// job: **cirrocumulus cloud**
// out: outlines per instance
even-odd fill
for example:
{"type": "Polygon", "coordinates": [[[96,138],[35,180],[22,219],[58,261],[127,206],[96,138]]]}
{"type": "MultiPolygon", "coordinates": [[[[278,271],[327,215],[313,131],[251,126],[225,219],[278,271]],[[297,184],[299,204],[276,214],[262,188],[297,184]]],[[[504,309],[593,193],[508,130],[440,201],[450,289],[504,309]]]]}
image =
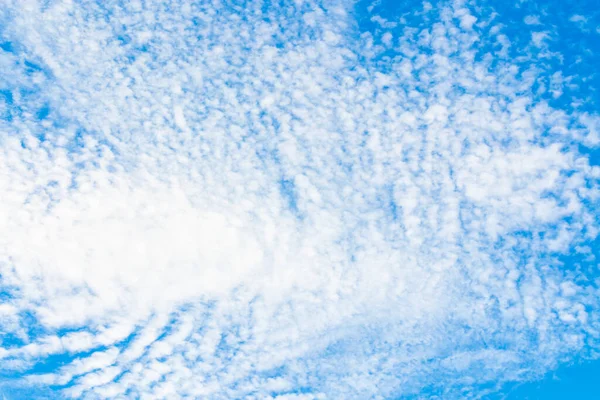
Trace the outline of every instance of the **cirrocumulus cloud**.
{"type": "Polygon", "coordinates": [[[379,15],[376,7],[350,1],[161,1],[5,0],[0,8],[0,389],[5,396],[55,398],[357,399],[439,395],[443,398],[477,398],[500,389],[504,383],[530,380],[566,361],[594,357],[599,346],[599,292],[591,266],[597,231],[600,169],[588,155],[600,143],[598,115],[577,105],[573,87],[586,78],[569,76],[556,68],[555,35],[539,16],[529,15],[521,25],[529,41],[517,41],[484,2],[458,0],[416,4],[403,15],[379,15]]]}

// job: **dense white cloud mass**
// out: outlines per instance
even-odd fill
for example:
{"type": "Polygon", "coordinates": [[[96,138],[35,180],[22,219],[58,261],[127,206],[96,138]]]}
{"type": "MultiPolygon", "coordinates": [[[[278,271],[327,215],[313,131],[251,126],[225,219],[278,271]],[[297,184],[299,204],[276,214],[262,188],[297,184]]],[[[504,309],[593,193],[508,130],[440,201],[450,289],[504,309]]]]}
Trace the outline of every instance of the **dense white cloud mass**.
{"type": "Polygon", "coordinates": [[[16,387],[58,398],[275,398],[282,399],[389,398],[422,393],[425,387],[445,398],[476,398],[508,381],[528,379],[574,357],[595,356],[600,332],[598,285],[587,273],[563,267],[561,256],[585,250],[597,234],[600,167],[593,166],[579,148],[599,146],[599,117],[570,107],[558,108],[539,96],[543,85],[558,98],[569,80],[561,75],[548,75],[537,57],[554,57],[547,44],[551,37],[532,15],[531,45],[518,58],[492,13],[459,0],[416,8],[410,22],[373,17],[378,32],[360,32],[352,2],[238,2],[5,0],[0,8],[3,46],[0,55],[0,258],[1,290],[0,321],[2,385],[7,394],[16,387]]]}

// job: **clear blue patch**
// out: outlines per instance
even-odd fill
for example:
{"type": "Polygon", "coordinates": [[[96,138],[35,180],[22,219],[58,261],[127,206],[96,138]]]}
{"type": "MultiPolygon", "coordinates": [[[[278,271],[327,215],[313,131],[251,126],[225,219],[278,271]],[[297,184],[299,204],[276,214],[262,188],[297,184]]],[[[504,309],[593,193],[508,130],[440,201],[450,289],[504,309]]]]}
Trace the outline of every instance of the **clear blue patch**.
{"type": "Polygon", "coordinates": [[[43,107],[38,110],[37,115],[37,119],[39,120],[43,120],[47,118],[50,113],[50,108],[48,105],[44,105],[43,107]]]}
{"type": "Polygon", "coordinates": [[[24,62],[25,71],[30,74],[37,72],[42,72],[43,70],[43,68],[39,65],[33,62],[26,60],[24,62]]]}
{"type": "Polygon", "coordinates": [[[299,212],[298,211],[297,196],[297,192],[295,184],[293,180],[285,179],[281,179],[279,182],[280,192],[282,196],[286,201],[290,210],[295,213],[299,212]]]}
{"type": "Polygon", "coordinates": [[[0,98],[2,98],[5,103],[9,105],[13,105],[14,100],[13,99],[13,95],[11,91],[9,90],[0,90],[0,98]]]}
{"type": "Polygon", "coordinates": [[[12,42],[8,41],[6,42],[1,42],[0,45],[0,49],[1,49],[6,52],[10,52],[10,53],[14,52],[14,50],[12,42]]]}
{"type": "Polygon", "coordinates": [[[504,389],[502,398],[505,400],[561,400],[570,399],[597,400],[600,396],[600,362],[596,361],[579,364],[569,365],[563,366],[545,375],[541,380],[520,384],[515,384],[507,385],[504,389]]]}

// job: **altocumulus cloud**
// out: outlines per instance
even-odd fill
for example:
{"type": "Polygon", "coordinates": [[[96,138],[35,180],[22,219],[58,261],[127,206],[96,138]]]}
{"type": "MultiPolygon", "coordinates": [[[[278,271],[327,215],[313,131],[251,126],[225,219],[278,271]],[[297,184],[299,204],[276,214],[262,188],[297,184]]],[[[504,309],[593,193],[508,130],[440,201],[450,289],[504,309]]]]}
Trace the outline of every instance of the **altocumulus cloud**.
{"type": "Polygon", "coordinates": [[[460,0],[415,4],[408,14],[391,19],[374,11],[365,18],[353,1],[167,1],[5,0],[0,7],[0,389],[5,396],[36,398],[376,399],[406,397],[478,398],[510,382],[534,379],[562,362],[597,356],[600,323],[598,286],[590,269],[565,264],[567,255],[594,264],[592,246],[597,235],[600,168],[585,153],[600,143],[598,115],[579,107],[571,89],[586,77],[565,76],[553,67],[560,55],[551,45],[557,34],[536,15],[522,23],[530,41],[516,44],[488,5],[460,0]]]}

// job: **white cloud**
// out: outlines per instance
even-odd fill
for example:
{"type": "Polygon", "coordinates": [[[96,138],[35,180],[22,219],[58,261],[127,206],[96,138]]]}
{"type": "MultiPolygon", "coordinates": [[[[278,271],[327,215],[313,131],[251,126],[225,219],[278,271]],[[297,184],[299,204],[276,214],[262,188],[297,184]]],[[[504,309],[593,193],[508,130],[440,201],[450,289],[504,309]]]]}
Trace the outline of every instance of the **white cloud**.
{"type": "Polygon", "coordinates": [[[540,16],[534,15],[527,15],[524,20],[525,24],[530,25],[541,25],[541,23],[539,17],[540,16]]]}
{"type": "MultiPolygon", "coordinates": [[[[480,16],[462,6],[444,9],[430,30],[406,29],[382,32],[382,44],[398,43],[398,59],[387,63],[377,57],[387,49],[356,31],[348,9],[307,2],[282,9],[251,4],[239,11],[206,3],[167,8],[160,2],[129,2],[120,7],[55,2],[42,9],[36,3],[8,2],[12,22],[5,33],[23,49],[19,56],[38,63],[44,71],[31,74],[9,54],[1,78],[12,83],[19,111],[0,122],[4,135],[0,140],[0,270],[3,285],[12,293],[0,308],[2,331],[17,342],[2,344],[3,369],[9,372],[14,364],[30,385],[62,385],[61,397],[351,398],[391,397],[436,384],[461,393],[479,382],[525,379],[581,351],[584,341],[597,327],[595,288],[570,277],[557,266],[556,254],[589,241],[595,227],[598,170],[578,154],[572,143],[597,144],[597,116],[555,110],[529,91],[541,71],[500,52],[493,68],[489,58],[475,59],[474,50],[486,33],[472,31],[480,16]],[[38,375],[35,362],[66,353],[69,362],[38,375]],[[50,108],[49,123],[39,123],[34,114],[45,104],[50,108]]],[[[535,32],[531,38],[538,47],[550,40],[545,32],[535,32]]],[[[559,96],[563,76],[555,75],[551,90],[559,96]]]]}
{"type": "Polygon", "coordinates": [[[568,19],[572,22],[579,23],[583,23],[587,22],[587,18],[581,15],[576,14],[572,16],[568,19]]]}
{"type": "Polygon", "coordinates": [[[537,47],[541,47],[545,44],[543,43],[548,40],[550,36],[548,32],[533,32],[532,35],[532,40],[533,44],[537,47]]]}

